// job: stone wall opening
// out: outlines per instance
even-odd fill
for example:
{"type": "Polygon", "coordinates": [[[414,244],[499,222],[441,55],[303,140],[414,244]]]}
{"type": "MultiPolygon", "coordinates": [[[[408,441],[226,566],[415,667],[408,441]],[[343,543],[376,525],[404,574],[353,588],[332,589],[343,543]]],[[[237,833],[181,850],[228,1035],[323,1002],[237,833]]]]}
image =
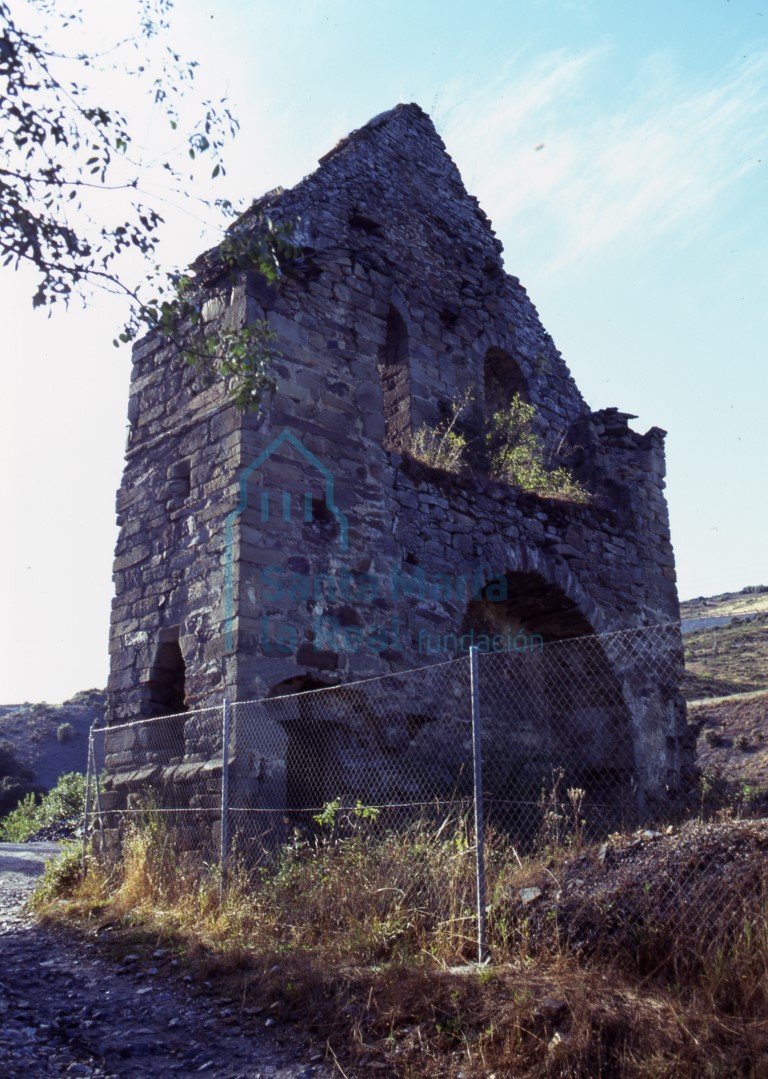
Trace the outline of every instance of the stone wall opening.
{"type": "Polygon", "coordinates": [[[637,784],[632,719],[619,678],[601,640],[575,602],[560,589],[535,573],[514,572],[506,575],[506,599],[498,586],[468,604],[461,632],[472,633],[489,654],[481,657],[482,715],[484,730],[484,775],[492,818],[516,833],[534,839],[542,814],[536,809],[557,786],[564,802],[569,788],[585,790],[584,811],[590,827],[597,831],[634,822],[637,784]]]}
{"type": "Polygon", "coordinates": [[[302,538],[307,541],[319,540],[324,543],[330,543],[337,539],[340,531],[338,519],[329,506],[325,494],[312,497],[309,506],[305,506],[305,516],[302,528],[302,538]]]}
{"type": "Polygon", "coordinates": [[[528,401],[528,388],[527,381],[518,363],[504,350],[494,347],[487,350],[484,361],[484,393],[485,415],[487,420],[497,412],[506,410],[515,395],[519,394],[523,400],[528,401]]]}
{"type": "Polygon", "coordinates": [[[380,351],[378,368],[382,384],[385,432],[384,437],[384,448],[398,451],[409,448],[412,430],[410,377],[408,357],[408,332],[405,322],[393,306],[387,316],[385,343],[380,351]]]}
{"type": "Polygon", "coordinates": [[[520,631],[529,637],[540,636],[545,642],[592,635],[594,629],[575,603],[558,587],[548,583],[540,574],[529,572],[508,572],[502,584],[495,583],[483,591],[482,598],[469,601],[462,626],[462,634],[473,630],[485,634],[496,634],[520,631]]]}
{"type": "Polygon", "coordinates": [[[306,692],[326,687],[326,683],[307,675],[285,681],[272,688],[269,698],[296,694],[295,707],[291,709],[291,718],[281,721],[287,740],[285,764],[286,776],[286,808],[294,817],[295,825],[313,827],[312,814],[298,811],[310,809],[319,810],[330,798],[334,724],[323,717],[321,704],[315,695],[306,692]]]}
{"type": "Polygon", "coordinates": [[[179,626],[160,630],[160,637],[144,691],[142,714],[149,717],[170,716],[167,721],[153,726],[152,741],[166,762],[182,758],[185,752],[184,715],[188,709],[186,698],[186,667],[179,641],[179,626]]]}
{"type": "Polygon", "coordinates": [[[173,463],[170,468],[169,477],[171,482],[170,491],[171,496],[184,500],[189,497],[191,490],[191,463],[189,459],[182,459],[173,463]]]}
{"type": "Polygon", "coordinates": [[[160,632],[160,638],[145,688],[143,715],[148,716],[172,715],[188,711],[185,696],[186,666],[179,642],[179,628],[175,627],[160,632]]]}

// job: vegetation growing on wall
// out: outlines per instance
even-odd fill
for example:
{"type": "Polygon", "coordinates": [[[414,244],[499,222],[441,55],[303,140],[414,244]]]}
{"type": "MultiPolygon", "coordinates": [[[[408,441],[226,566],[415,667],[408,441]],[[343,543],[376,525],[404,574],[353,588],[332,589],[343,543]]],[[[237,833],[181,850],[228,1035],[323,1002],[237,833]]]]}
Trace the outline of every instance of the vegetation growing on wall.
{"type": "Polygon", "coordinates": [[[566,467],[548,468],[545,463],[545,448],[534,427],[536,414],[534,406],[522,400],[519,394],[515,394],[507,409],[495,412],[487,423],[484,438],[490,474],[494,479],[544,496],[557,497],[576,502],[587,502],[588,494],[566,467]]]}
{"type": "Polygon", "coordinates": [[[413,437],[411,451],[415,458],[430,466],[451,472],[460,473],[465,468],[465,456],[468,438],[456,428],[471,403],[471,393],[466,393],[461,399],[452,402],[449,418],[445,421],[432,426],[425,423],[420,426],[413,437]]]}
{"type": "MultiPolygon", "coordinates": [[[[535,429],[536,409],[515,393],[507,408],[494,412],[485,423],[482,438],[482,456],[492,479],[541,495],[578,503],[589,501],[589,494],[565,466],[553,468],[547,466],[545,446],[535,429]]],[[[471,395],[466,394],[457,402],[453,402],[449,419],[436,425],[422,424],[413,437],[411,452],[415,458],[432,467],[459,474],[467,468],[467,457],[470,441],[466,434],[457,429],[471,402],[471,395]]]]}

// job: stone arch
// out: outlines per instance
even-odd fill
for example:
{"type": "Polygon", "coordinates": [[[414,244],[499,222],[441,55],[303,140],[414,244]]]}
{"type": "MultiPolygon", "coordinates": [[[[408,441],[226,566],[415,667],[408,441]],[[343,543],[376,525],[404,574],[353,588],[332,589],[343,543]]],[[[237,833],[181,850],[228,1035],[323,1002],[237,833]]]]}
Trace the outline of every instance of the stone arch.
{"type": "Polygon", "coordinates": [[[534,575],[545,585],[556,590],[566,598],[568,603],[574,605],[583,620],[591,628],[586,632],[598,634],[610,632],[618,628],[586,591],[566,560],[552,555],[541,546],[535,547],[519,541],[512,543],[502,541],[497,537],[493,537],[484,544],[480,554],[481,565],[496,567],[504,567],[506,572],[534,575]]]}
{"type": "Polygon", "coordinates": [[[383,393],[384,425],[384,445],[386,449],[401,451],[409,446],[412,432],[412,395],[409,362],[409,336],[406,321],[393,304],[387,314],[385,339],[379,353],[378,367],[383,393]]]}
{"type": "Polygon", "coordinates": [[[537,572],[509,571],[492,587],[486,587],[481,598],[471,599],[466,610],[461,632],[466,632],[471,628],[489,635],[510,631],[523,633],[528,637],[541,637],[541,643],[591,635],[596,632],[577,604],[556,584],[550,583],[537,572]]]}
{"type": "Polygon", "coordinates": [[[637,810],[637,774],[632,713],[626,699],[621,676],[580,604],[557,584],[536,571],[516,569],[498,578],[467,604],[461,629],[490,654],[480,657],[481,704],[484,728],[485,788],[496,821],[530,840],[542,824],[541,792],[551,789],[560,771],[560,797],[565,801],[568,788],[585,790],[583,814],[595,832],[632,822],[637,810]]]}
{"type": "Polygon", "coordinates": [[[486,420],[496,412],[504,410],[508,407],[513,397],[517,394],[525,401],[529,400],[528,381],[518,362],[505,350],[494,346],[486,349],[483,364],[483,377],[484,409],[486,420]]]}

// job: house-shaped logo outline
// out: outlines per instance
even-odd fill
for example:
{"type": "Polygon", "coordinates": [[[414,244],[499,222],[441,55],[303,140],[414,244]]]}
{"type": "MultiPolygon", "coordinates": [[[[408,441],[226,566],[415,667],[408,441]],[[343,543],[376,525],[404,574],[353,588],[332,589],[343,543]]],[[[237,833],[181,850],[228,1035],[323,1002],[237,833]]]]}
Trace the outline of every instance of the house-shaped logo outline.
{"type": "MultiPolygon", "coordinates": [[[[333,474],[288,428],[284,428],[272,441],[240,474],[240,494],[238,506],[228,514],[225,523],[225,569],[224,594],[225,654],[233,652],[234,596],[234,550],[233,535],[235,522],[248,506],[248,483],[253,474],[285,443],[292,445],[305,459],[314,468],[323,476],[325,483],[325,505],[339,523],[339,544],[342,551],[348,550],[348,518],[335,503],[334,495],[335,485],[333,474]]],[[[307,508],[307,496],[305,492],[305,515],[307,508]]]]}

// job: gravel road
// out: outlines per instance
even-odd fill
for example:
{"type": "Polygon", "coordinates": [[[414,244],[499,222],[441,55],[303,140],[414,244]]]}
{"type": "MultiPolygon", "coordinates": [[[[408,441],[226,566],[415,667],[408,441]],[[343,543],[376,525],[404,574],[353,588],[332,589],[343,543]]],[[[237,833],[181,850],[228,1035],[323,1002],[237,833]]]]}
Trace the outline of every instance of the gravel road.
{"type": "Polygon", "coordinates": [[[330,1079],[332,1074],[320,1055],[303,1044],[296,1032],[266,1029],[264,1017],[242,1013],[234,1004],[199,995],[206,985],[196,985],[176,970],[173,959],[161,948],[148,958],[128,956],[122,963],[112,963],[98,954],[95,942],[37,926],[22,909],[47,861],[59,851],[56,843],[0,844],[0,1078],[5,1079],[46,1079],[63,1076],[163,1079],[170,1077],[213,1076],[227,1079],[330,1079]]]}

